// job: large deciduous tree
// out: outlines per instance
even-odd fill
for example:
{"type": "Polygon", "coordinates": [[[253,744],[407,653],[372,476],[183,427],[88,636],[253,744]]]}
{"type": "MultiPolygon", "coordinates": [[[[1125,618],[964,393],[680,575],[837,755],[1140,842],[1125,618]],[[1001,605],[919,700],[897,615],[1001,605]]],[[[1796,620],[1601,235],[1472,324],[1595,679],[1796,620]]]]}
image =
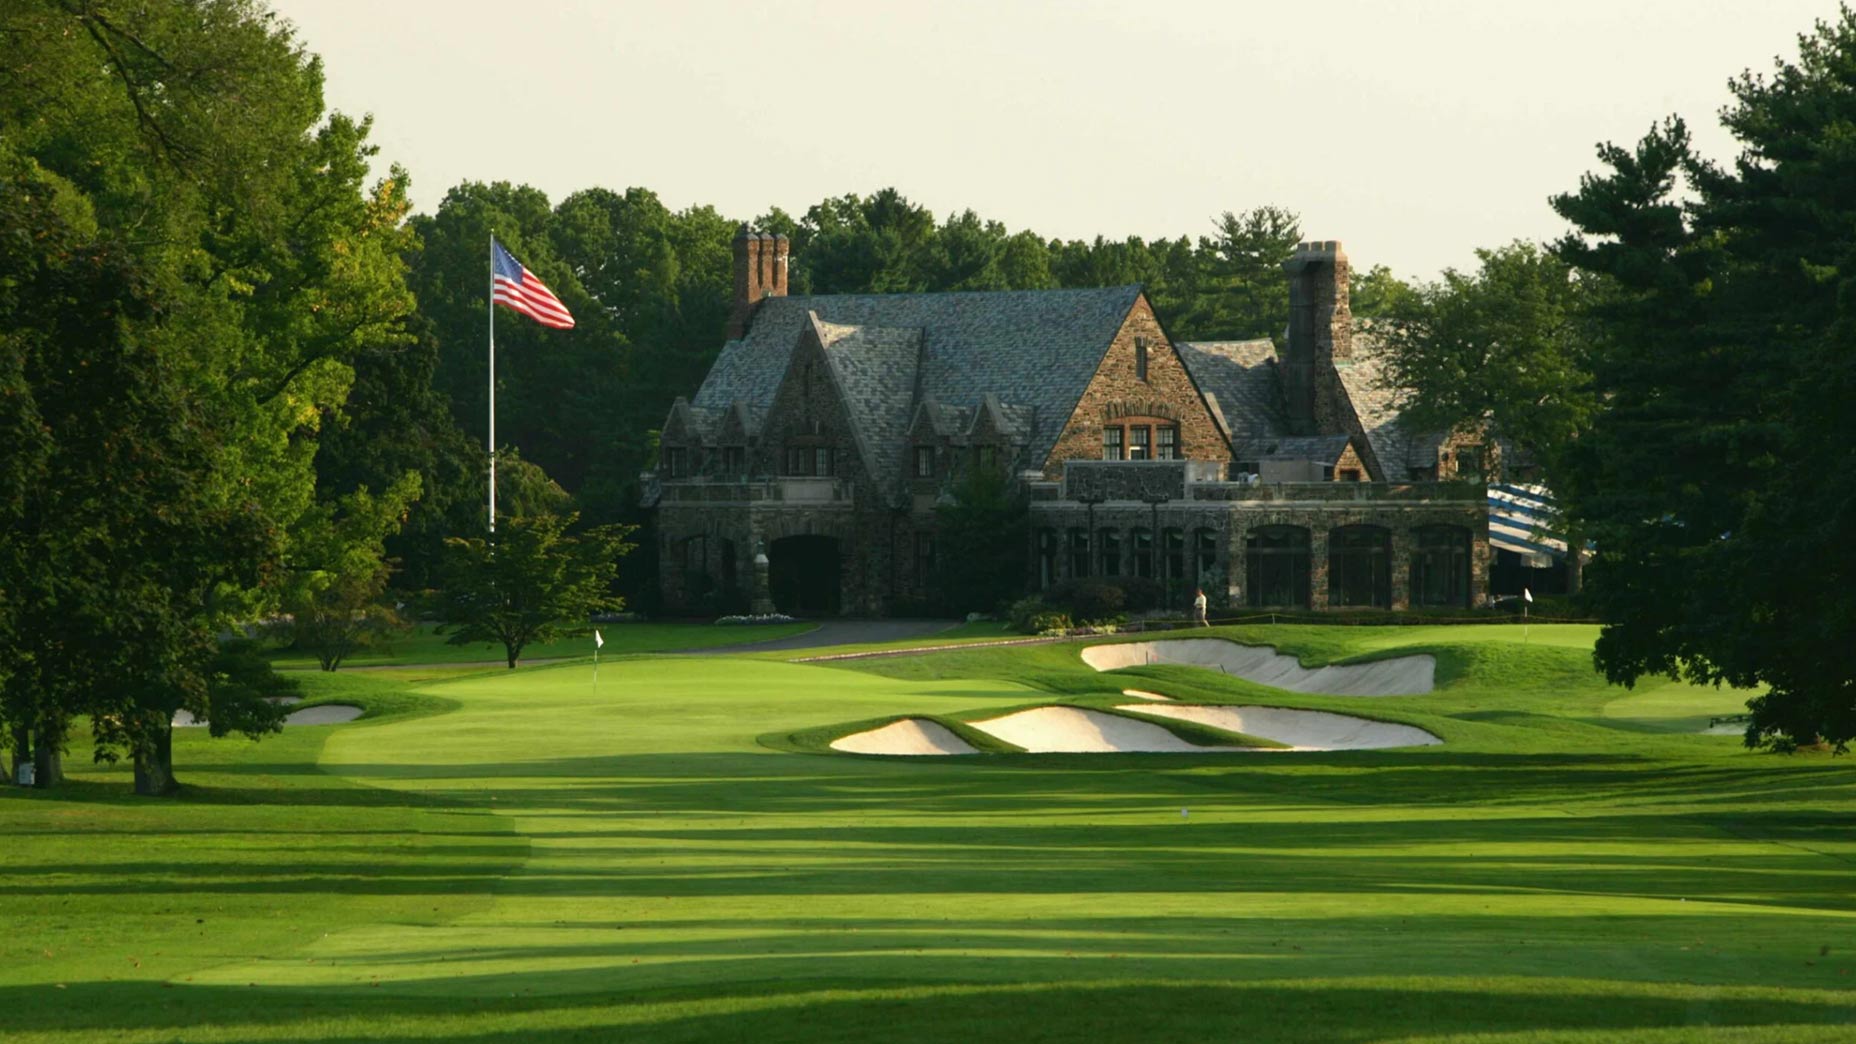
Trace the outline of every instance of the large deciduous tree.
{"type": "Polygon", "coordinates": [[[37,708],[40,749],[63,744],[62,721],[88,713],[101,759],[131,753],[142,792],[172,788],[169,718],[177,708],[213,715],[220,628],[273,608],[289,531],[316,500],[314,464],[320,421],[341,406],[353,375],[347,361],[364,346],[394,343],[412,303],[403,283],[405,180],[399,171],[367,190],[367,124],[322,111],[320,64],[300,49],[287,26],[251,0],[135,3],[26,0],[0,7],[0,144],[9,190],[19,201],[8,261],[16,290],[3,325],[27,357],[26,381],[60,489],[35,494],[40,537],[31,556],[13,557],[5,583],[14,621],[34,621],[20,643],[4,701],[37,708]]]}
{"type": "Polygon", "coordinates": [[[1856,32],[1848,9],[1802,38],[1799,57],[1766,76],[1746,74],[1731,82],[1734,101],[1722,115],[1742,151],[1724,167],[1696,156],[1684,123],[1671,118],[1630,149],[1607,144],[1598,151],[1605,168],[1553,204],[1579,231],[1559,244],[1559,253],[1578,269],[1603,276],[1615,290],[1599,308],[1592,373],[1604,406],[1575,446],[1559,490],[1568,510],[1598,544],[1586,591],[1606,621],[1595,655],[1606,676],[1621,683],[1656,674],[1768,689],[1752,702],[1747,742],[1787,746],[1823,740],[1842,748],[1856,732],[1856,663],[1841,651],[1856,627],[1856,398],[1856,32]]]}

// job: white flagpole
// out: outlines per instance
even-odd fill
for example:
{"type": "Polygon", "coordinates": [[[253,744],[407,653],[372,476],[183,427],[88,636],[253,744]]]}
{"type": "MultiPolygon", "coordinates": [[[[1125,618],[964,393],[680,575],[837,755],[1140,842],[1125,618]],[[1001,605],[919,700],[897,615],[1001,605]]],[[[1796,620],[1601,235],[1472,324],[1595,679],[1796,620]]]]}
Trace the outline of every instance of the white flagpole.
{"type": "Polygon", "coordinates": [[[495,241],[493,231],[490,238],[490,298],[487,303],[489,311],[488,323],[489,337],[488,372],[489,376],[488,394],[489,412],[487,447],[489,460],[488,503],[488,528],[493,535],[495,527],[496,497],[495,379],[494,354],[494,331],[495,241]]]}
{"type": "Polygon", "coordinates": [[[597,686],[599,655],[600,648],[603,646],[603,641],[597,629],[595,629],[595,650],[593,658],[593,688],[596,693],[597,686]]]}

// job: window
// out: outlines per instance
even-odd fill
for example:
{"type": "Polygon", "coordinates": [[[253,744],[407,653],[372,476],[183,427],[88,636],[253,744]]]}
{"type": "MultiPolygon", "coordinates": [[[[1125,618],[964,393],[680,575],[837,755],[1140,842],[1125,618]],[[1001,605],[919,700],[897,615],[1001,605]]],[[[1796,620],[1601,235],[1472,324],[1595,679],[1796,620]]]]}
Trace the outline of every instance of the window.
{"type": "Polygon", "coordinates": [[[931,446],[916,446],[914,450],[914,475],[919,478],[932,478],[935,473],[935,449],[931,446]]]}
{"type": "Polygon", "coordinates": [[[1156,446],[1155,459],[1164,460],[1173,460],[1178,459],[1178,428],[1174,426],[1162,426],[1155,429],[1155,433],[1157,441],[1156,446]]]}
{"type": "Polygon", "coordinates": [[[1176,528],[1167,528],[1162,531],[1161,551],[1163,555],[1162,566],[1162,578],[1168,581],[1173,581],[1185,578],[1185,543],[1183,531],[1176,528]]]}
{"type": "Polygon", "coordinates": [[[746,475],[746,464],[745,447],[739,446],[727,446],[722,448],[722,470],[725,475],[736,476],[746,475]]]}
{"type": "Polygon", "coordinates": [[[1153,534],[1150,529],[1136,527],[1131,533],[1132,541],[1132,563],[1134,576],[1144,578],[1154,578],[1154,557],[1153,534]]]}
{"type": "Polygon", "coordinates": [[[1469,603],[1470,534],[1466,528],[1450,526],[1425,526],[1416,531],[1416,545],[1410,565],[1411,603],[1420,606],[1448,606],[1467,607],[1469,603]]]}
{"type": "Polygon", "coordinates": [[[1090,576],[1090,563],[1091,553],[1088,529],[1078,527],[1069,529],[1068,534],[1069,574],[1072,578],[1083,578],[1090,576]]]}
{"type": "Polygon", "coordinates": [[[663,467],[669,478],[682,478],[687,476],[689,472],[688,463],[688,450],[683,447],[665,447],[663,451],[663,467]]]}
{"type": "Polygon", "coordinates": [[[1218,561],[1218,548],[1217,531],[1202,526],[1194,531],[1194,564],[1192,580],[1195,587],[1211,587],[1217,579],[1218,561]]]}
{"type": "Polygon", "coordinates": [[[1102,460],[1123,460],[1123,429],[1119,427],[1103,427],[1103,443],[1102,460]]]}
{"type": "Polygon", "coordinates": [[[1482,481],[1484,469],[1483,460],[1483,447],[1479,444],[1467,444],[1458,447],[1455,453],[1456,475],[1459,480],[1468,481],[1482,481]]]}
{"type": "Polygon", "coordinates": [[[1333,529],[1329,535],[1328,576],[1329,605],[1333,607],[1368,607],[1391,608],[1390,565],[1390,531],[1380,526],[1357,525],[1333,529]]]}
{"type": "Polygon", "coordinates": [[[1037,577],[1039,589],[1050,589],[1058,580],[1058,532],[1054,529],[1045,528],[1038,530],[1036,539],[1037,577]]]}
{"type": "Polygon", "coordinates": [[[935,569],[935,538],[933,533],[917,532],[914,536],[914,552],[915,580],[918,590],[926,590],[931,586],[935,569]]]}
{"type": "Polygon", "coordinates": [[[1248,604],[1252,607],[1308,608],[1310,599],[1310,534],[1306,528],[1286,526],[1266,526],[1251,531],[1246,538],[1246,580],[1248,604]]]}
{"type": "Polygon", "coordinates": [[[786,463],[785,474],[795,476],[831,476],[835,470],[835,449],[827,446],[789,446],[786,451],[786,463]]]}
{"type": "Polygon", "coordinates": [[[1364,481],[1364,477],[1360,469],[1352,468],[1346,468],[1339,471],[1337,476],[1338,481],[1347,482],[1359,482],[1364,481]]]}
{"type": "Polygon", "coordinates": [[[976,467],[983,470],[994,470],[997,466],[997,447],[990,445],[982,445],[974,447],[974,459],[976,467]]]}
{"type": "Polygon", "coordinates": [[[1151,460],[1150,449],[1151,428],[1144,426],[1130,426],[1128,430],[1128,447],[1127,460],[1151,460]]]}
{"type": "Polygon", "coordinates": [[[835,474],[834,448],[821,446],[813,448],[813,470],[809,473],[816,476],[827,476],[835,474]]]}
{"type": "Polygon", "coordinates": [[[1148,381],[1149,344],[1146,337],[1135,337],[1135,362],[1136,378],[1144,382],[1148,381]]]}
{"type": "Polygon", "coordinates": [[[1098,564],[1097,575],[1105,577],[1115,577],[1121,575],[1121,536],[1118,530],[1104,528],[1098,531],[1099,543],[1098,564]]]}

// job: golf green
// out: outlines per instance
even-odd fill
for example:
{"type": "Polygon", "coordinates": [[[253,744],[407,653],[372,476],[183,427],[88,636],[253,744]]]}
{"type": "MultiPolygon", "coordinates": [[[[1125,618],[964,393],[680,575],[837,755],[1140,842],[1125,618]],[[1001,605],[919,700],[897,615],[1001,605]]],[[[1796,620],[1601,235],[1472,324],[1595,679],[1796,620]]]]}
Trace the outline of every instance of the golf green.
{"type": "Polygon", "coordinates": [[[292,729],[260,743],[180,735],[176,761],[189,791],[172,802],[131,799],[122,768],[79,766],[66,790],[0,794],[0,1039],[26,1041],[802,1040],[1847,1041],[1856,1022],[1856,768],[1845,758],[1759,754],[1689,727],[1737,709],[1745,696],[1659,684],[1636,693],[1607,687],[1590,670],[1591,627],[1512,627],[1280,627],[1214,631],[1324,661],[1422,651],[1438,656],[1435,693],[1362,698],[1287,694],[1182,665],[1095,673],[1069,644],[980,648],[818,665],[732,657],[633,657],[604,662],[596,689],[587,663],[491,672],[435,668],[305,677],[308,694],[369,707],[355,724],[292,729]],[[1391,751],[889,758],[811,752],[844,728],[903,715],[961,716],[1061,701],[1106,707],[1126,685],[1205,702],[1247,702],[1365,714],[1429,729],[1443,745],[1391,751]]]}

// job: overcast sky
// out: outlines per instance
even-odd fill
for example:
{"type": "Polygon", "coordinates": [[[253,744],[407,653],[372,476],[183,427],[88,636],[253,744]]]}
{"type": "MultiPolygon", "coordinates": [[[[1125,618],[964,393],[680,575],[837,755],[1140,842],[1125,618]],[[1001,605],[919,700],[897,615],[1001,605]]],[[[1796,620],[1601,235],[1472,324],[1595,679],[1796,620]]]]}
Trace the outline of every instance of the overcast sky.
{"type": "Polygon", "coordinates": [[[1354,262],[1428,278],[1444,267],[1473,265],[1473,249],[1563,231],[1545,198],[1576,186],[1600,140],[1633,141],[1665,113],[1683,113],[1705,151],[1724,159],[1732,146],[1716,120],[1730,75],[1796,54],[1796,35],[1837,10],[1830,0],[1410,0],[1059,2],[1036,0],[803,0],[630,2],[581,0],[272,0],[325,62],[331,107],[374,115],[382,159],[408,166],[420,210],[461,180],[529,182],[557,200],[578,188],[649,186],[673,209],[705,202],[740,220],[779,205],[797,215],[821,197],[893,186],[940,215],[965,207],[1012,227],[1063,238],[1204,235],[1219,212],[1275,203],[1300,213],[1307,237],[1342,240],[1354,262]]]}

